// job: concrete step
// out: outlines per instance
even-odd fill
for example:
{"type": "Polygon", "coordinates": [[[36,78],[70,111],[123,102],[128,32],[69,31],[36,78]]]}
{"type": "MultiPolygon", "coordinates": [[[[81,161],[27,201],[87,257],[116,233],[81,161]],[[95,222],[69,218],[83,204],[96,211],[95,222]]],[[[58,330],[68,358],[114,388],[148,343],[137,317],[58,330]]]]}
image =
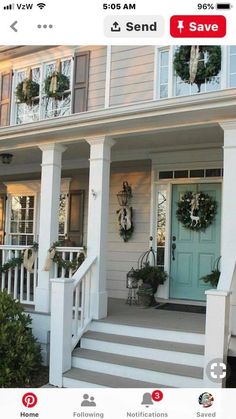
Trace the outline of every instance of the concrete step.
{"type": "Polygon", "coordinates": [[[167,358],[168,362],[199,367],[197,366],[203,366],[204,362],[204,347],[201,345],[195,345],[183,343],[148,339],[126,336],[98,332],[88,331],[83,336],[81,340],[81,348],[115,354],[123,356],[124,352],[126,356],[137,357],[152,360],[162,360],[167,358]]]}
{"type": "Polygon", "coordinates": [[[111,334],[133,337],[155,340],[164,341],[183,343],[194,345],[204,346],[205,340],[205,335],[202,333],[186,332],[173,330],[161,329],[160,328],[156,329],[145,327],[140,327],[121,324],[107,322],[105,321],[93,321],[90,326],[90,331],[111,334]]]}
{"type": "Polygon", "coordinates": [[[72,362],[72,367],[79,368],[85,370],[108,374],[110,375],[133,379],[134,380],[156,383],[167,386],[171,383],[175,387],[202,387],[203,372],[203,368],[194,366],[182,365],[168,362],[168,356],[161,361],[152,360],[129,356],[120,355],[104,352],[80,348],[78,348],[73,351],[72,362]]]}
{"type": "Polygon", "coordinates": [[[85,370],[77,368],[73,368],[63,374],[63,387],[72,388],[159,388],[168,387],[155,383],[151,383],[117,376],[113,376],[109,374],[100,373],[92,371],[85,370]]]}

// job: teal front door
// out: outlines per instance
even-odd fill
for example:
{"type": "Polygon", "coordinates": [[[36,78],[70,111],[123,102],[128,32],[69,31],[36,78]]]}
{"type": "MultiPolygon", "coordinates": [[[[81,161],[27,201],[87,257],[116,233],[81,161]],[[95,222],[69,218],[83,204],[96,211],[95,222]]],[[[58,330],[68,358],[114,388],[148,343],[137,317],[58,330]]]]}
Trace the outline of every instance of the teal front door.
{"type": "Polygon", "coordinates": [[[174,185],[172,196],[172,208],[171,255],[170,284],[170,298],[195,300],[202,301],[206,299],[205,294],[205,290],[213,287],[199,280],[203,276],[211,272],[214,266],[214,262],[220,255],[220,231],[221,209],[221,184],[211,183],[213,184],[202,184],[174,185]],[[213,199],[217,201],[217,214],[212,224],[205,231],[199,232],[191,230],[186,228],[178,221],[176,216],[177,204],[186,191],[198,192],[202,192],[210,195],[213,199]]]}

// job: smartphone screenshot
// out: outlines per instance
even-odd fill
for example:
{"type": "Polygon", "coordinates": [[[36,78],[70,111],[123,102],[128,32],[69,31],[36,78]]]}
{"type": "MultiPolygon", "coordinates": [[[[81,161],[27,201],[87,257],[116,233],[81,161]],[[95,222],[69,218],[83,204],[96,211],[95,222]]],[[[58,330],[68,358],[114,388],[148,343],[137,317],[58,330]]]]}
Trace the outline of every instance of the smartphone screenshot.
{"type": "Polygon", "coordinates": [[[235,35],[236,1],[208,2],[192,0],[157,2],[152,0],[116,1],[97,0],[57,2],[52,0],[22,2],[1,0],[0,5],[0,417],[9,419],[32,418],[50,419],[97,418],[105,419],[148,418],[192,419],[197,418],[234,419],[236,390],[236,196],[236,50],[235,35]]]}

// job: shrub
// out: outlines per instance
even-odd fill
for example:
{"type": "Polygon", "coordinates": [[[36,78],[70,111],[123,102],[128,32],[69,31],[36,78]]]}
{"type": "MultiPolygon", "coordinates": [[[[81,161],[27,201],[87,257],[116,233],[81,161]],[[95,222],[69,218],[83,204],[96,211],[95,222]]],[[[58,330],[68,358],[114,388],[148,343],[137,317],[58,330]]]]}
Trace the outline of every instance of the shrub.
{"type": "Polygon", "coordinates": [[[31,323],[31,317],[25,313],[23,308],[19,302],[15,300],[4,291],[0,293],[0,387],[25,387],[30,386],[32,378],[40,368],[41,364],[41,355],[39,345],[33,335],[30,327],[31,323]]]}

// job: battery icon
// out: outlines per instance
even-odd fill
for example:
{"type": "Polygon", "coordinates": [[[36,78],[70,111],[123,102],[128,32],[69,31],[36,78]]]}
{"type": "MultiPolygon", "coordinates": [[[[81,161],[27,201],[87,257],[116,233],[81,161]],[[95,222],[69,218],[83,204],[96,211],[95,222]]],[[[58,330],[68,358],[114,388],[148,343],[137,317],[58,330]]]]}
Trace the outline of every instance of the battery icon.
{"type": "Polygon", "coordinates": [[[216,6],[217,9],[220,10],[230,10],[232,7],[233,6],[229,3],[217,3],[216,6]]]}

